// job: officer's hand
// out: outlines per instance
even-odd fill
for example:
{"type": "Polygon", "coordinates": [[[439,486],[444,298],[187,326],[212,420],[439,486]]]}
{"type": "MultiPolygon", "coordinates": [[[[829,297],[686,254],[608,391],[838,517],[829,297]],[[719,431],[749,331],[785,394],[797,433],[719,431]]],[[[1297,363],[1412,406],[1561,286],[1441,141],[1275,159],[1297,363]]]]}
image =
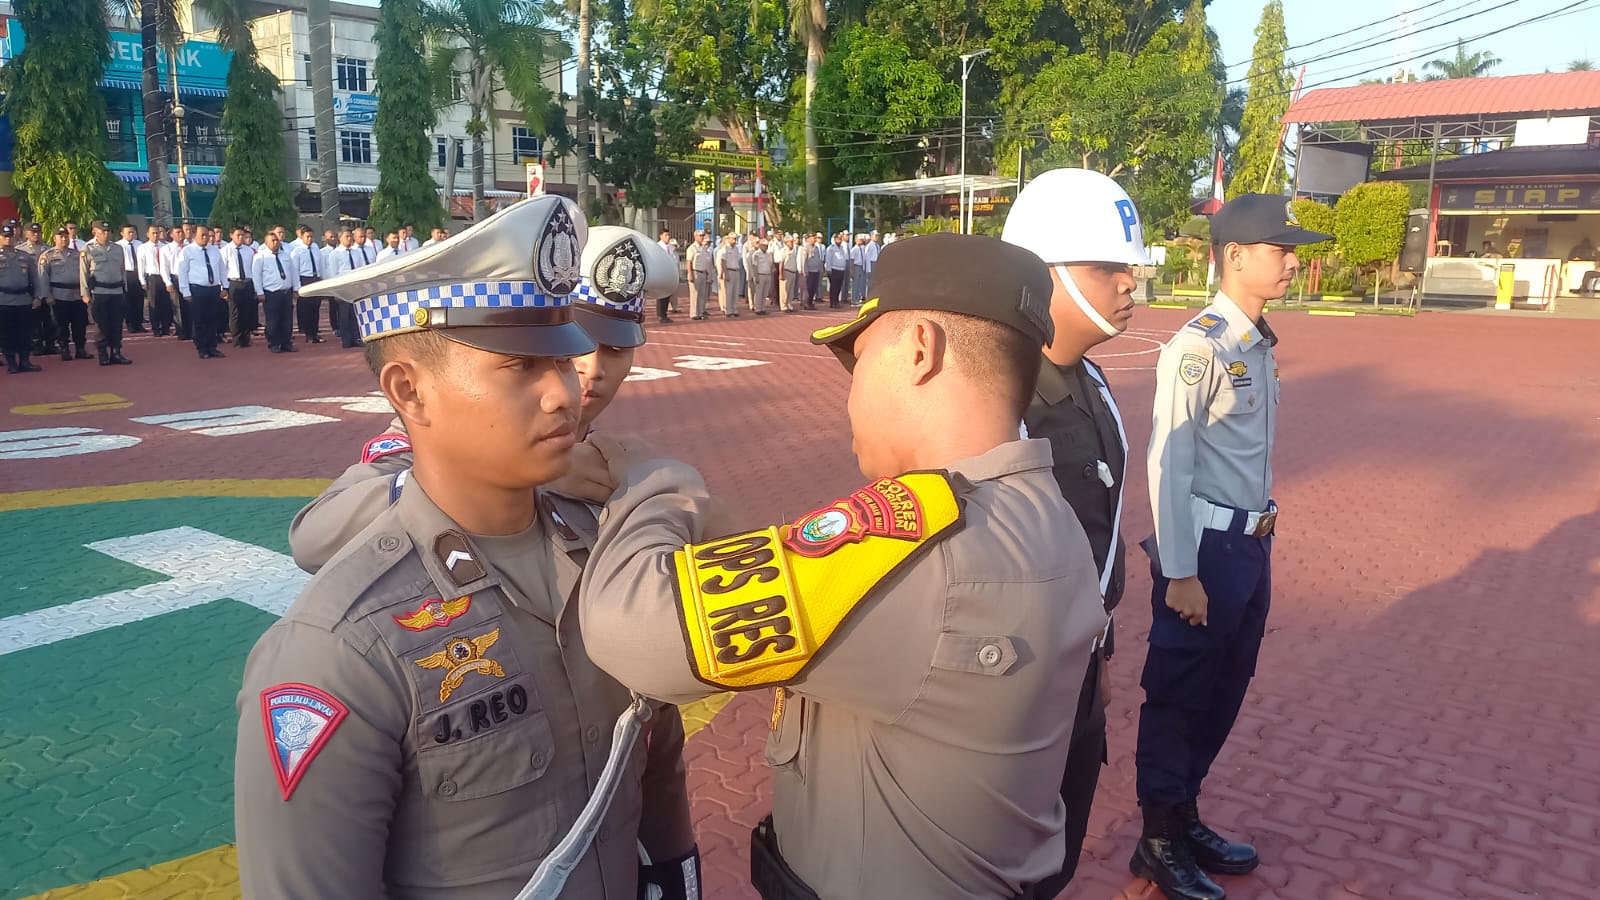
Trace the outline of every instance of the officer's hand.
{"type": "Polygon", "coordinates": [[[611,496],[615,488],[607,461],[595,445],[586,440],[575,445],[571,452],[571,468],[567,474],[547,485],[550,489],[562,494],[595,503],[605,503],[611,496]]]}
{"type": "Polygon", "coordinates": [[[1112,682],[1110,677],[1109,660],[1102,658],[1099,670],[1099,685],[1103,708],[1109,708],[1112,698],[1112,682]]]}
{"type": "Polygon", "coordinates": [[[1196,575],[1181,579],[1175,579],[1169,582],[1165,603],[1191,625],[1207,625],[1208,596],[1196,575]]]}

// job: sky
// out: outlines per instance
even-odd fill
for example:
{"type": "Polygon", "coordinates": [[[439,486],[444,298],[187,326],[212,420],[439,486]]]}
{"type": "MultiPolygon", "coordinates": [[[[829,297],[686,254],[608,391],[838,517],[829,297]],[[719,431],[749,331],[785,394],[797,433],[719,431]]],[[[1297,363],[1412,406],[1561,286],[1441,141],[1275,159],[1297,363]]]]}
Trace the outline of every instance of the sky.
{"type": "MultiPolygon", "coordinates": [[[[1337,0],[1283,0],[1290,61],[1306,65],[1305,88],[1340,86],[1358,83],[1361,79],[1390,77],[1405,58],[1419,57],[1403,65],[1419,73],[1426,60],[1453,56],[1456,39],[1468,39],[1467,53],[1488,50],[1503,61],[1488,74],[1507,75],[1565,70],[1569,61],[1587,58],[1600,65],[1600,0],[1337,0]],[[1569,11],[1542,21],[1527,21],[1571,7],[1569,11]]],[[[1219,37],[1224,61],[1230,65],[1229,77],[1243,83],[1253,50],[1254,31],[1266,0],[1213,0],[1208,9],[1209,22],[1219,37]]]]}

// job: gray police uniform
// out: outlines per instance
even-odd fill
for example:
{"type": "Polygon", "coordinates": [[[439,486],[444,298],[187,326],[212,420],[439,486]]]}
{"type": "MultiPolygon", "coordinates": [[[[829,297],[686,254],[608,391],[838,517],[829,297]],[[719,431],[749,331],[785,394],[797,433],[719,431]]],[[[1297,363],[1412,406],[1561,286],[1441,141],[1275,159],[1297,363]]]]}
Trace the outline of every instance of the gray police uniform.
{"type": "Polygon", "coordinates": [[[729,245],[725,244],[717,250],[716,259],[719,269],[721,291],[720,300],[722,311],[727,316],[739,316],[738,303],[744,292],[744,281],[745,277],[743,255],[737,244],[729,245]]]}
{"type": "MultiPolygon", "coordinates": [[[[513,896],[577,818],[605,766],[613,722],[630,703],[630,693],[592,664],[564,599],[577,587],[582,540],[558,526],[547,504],[529,532],[506,539],[464,536],[414,482],[395,492],[394,477],[364,463],[329,488],[342,501],[321,511],[332,520],[374,516],[318,573],[288,612],[259,642],[245,667],[235,779],[241,879],[247,896],[507,898],[513,896]]],[[[693,846],[681,760],[682,722],[666,716],[634,750],[594,844],[569,878],[561,897],[632,900],[637,888],[639,840],[658,859],[683,854],[693,846]]],[[[304,512],[291,539],[302,548],[307,537],[304,512]]]]}
{"type": "Polygon", "coordinates": [[[63,359],[67,358],[69,346],[75,346],[79,356],[87,356],[85,349],[88,310],[82,299],[80,252],[69,247],[63,249],[49,248],[39,255],[39,287],[41,295],[51,301],[63,359]]]}
{"type": "Polygon", "coordinates": [[[32,352],[32,336],[34,321],[33,305],[37,297],[35,270],[32,256],[15,246],[0,249],[0,348],[7,362],[8,371],[16,372],[20,361],[25,364],[32,352]]]}
{"type": "Polygon", "coordinates": [[[1168,806],[1193,800],[1232,727],[1254,670],[1270,604],[1270,552],[1276,512],[1271,500],[1271,456],[1280,390],[1274,336],[1265,319],[1253,323],[1233,301],[1219,293],[1214,303],[1184,326],[1161,351],[1147,465],[1156,531],[1150,645],[1142,680],[1147,695],[1141,711],[1137,751],[1137,790],[1141,803],[1168,806]],[[1209,598],[1206,626],[1191,625],[1165,604],[1168,580],[1197,575],[1209,598]]]}
{"type": "Polygon", "coordinates": [[[937,473],[879,481],[840,503],[864,505],[924,538],[919,550],[888,537],[832,546],[842,508],[836,503],[777,531],[768,529],[702,543],[700,529],[709,499],[701,475],[683,463],[655,460],[630,469],[609,504],[579,597],[583,632],[597,663],[636,690],[680,703],[724,689],[780,686],[766,758],[774,768],[774,812],[757,839],[753,876],[766,897],[780,896],[770,881],[783,864],[821,898],[1010,898],[1061,867],[1064,808],[1054,787],[1061,777],[1085,660],[1105,621],[1088,543],[1050,474],[1051,454],[1046,441],[1011,442],[951,466],[947,495],[937,473]],[[787,602],[772,594],[790,581],[765,570],[780,551],[796,585],[787,602]],[[867,596],[842,624],[825,610],[856,594],[849,581],[867,596]],[[824,654],[783,640],[790,635],[833,633],[824,654]],[[942,510],[959,507],[970,527],[940,531],[942,510]],[[679,566],[726,568],[721,574],[683,570],[679,566]],[[934,480],[932,489],[910,484],[917,477],[934,480]],[[762,667],[754,678],[738,674],[751,665],[762,667]]]}
{"type": "Polygon", "coordinates": [[[687,252],[686,257],[692,287],[691,308],[691,317],[702,319],[706,316],[715,276],[715,256],[716,248],[710,245],[692,244],[687,252]]]}
{"type": "Polygon", "coordinates": [[[120,357],[127,300],[125,290],[126,273],[123,248],[115,243],[92,240],[85,245],[80,254],[82,286],[91,296],[91,313],[96,326],[98,349],[120,357]]]}

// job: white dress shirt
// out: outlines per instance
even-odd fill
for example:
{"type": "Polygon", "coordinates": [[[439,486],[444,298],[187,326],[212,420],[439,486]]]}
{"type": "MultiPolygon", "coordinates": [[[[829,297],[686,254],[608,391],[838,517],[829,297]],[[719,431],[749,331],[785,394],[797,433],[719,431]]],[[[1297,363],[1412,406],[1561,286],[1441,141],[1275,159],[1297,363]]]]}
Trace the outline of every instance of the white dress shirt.
{"type": "Polygon", "coordinates": [[[300,286],[299,274],[296,262],[289,251],[280,245],[278,254],[264,248],[253,260],[253,281],[257,291],[263,294],[287,290],[297,291],[300,286]]]}
{"type": "Polygon", "coordinates": [[[386,246],[378,252],[375,262],[380,262],[393,257],[401,255],[404,251],[398,247],[390,247],[386,246]]]}
{"type": "Polygon", "coordinates": [[[129,273],[137,273],[142,281],[138,259],[138,253],[144,242],[136,238],[131,240],[121,239],[113,242],[123,249],[124,259],[124,272],[129,273]]]}
{"type": "Polygon", "coordinates": [[[86,247],[86,242],[78,238],[73,238],[68,241],[70,247],[81,252],[86,247]]]}
{"type": "Polygon", "coordinates": [[[227,273],[222,257],[213,244],[202,247],[197,244],[189,244],[181,253],[175,268],[178,287],[183,298],[192,298],[192,286],[201,285],[220,286],[227,273]],[[208,275],[207,260],[211,267],[208,275]]]}
{"type": "Polygon", "coordinates": [[[136,254],[136,271],[141,284],[146,284],[151,276],[166,280],[160,258],[162,245],[149,242],[139,242],[136,254]]]}
{"type": "Polygon", "coordinates": [[[327,264],[327,271],[324,277],[332,277],[343,274],[366,265],[365,259],[360,248],[354,244],[348,247],[342,246],[328,250],[325,256],[327,264]]]}
{"type": "Polygon", "coordinates": [[[401,252],[409,252],[419,249],[422,244],[413,236],[404,239],[401,243],[401,252]]]}
{"type": "Polygon", "coordinates": [[[221,255],[227,268],[226,277],[229,281],[238,280],[250,280],[255,252],[248,244],[237,245],[230,242],[221,247],[221,255]]]}
{"type": "Polygon", "coordinates": [[[295,264],[298,276],[302,279],[310,277],[324,278],[329,276],[326,249],[315,244],[307,245],[299,239],[288,245],[291,257],[295,264]]]}
{"type": "Polygon", "coordinates": [[[424,248],[434,245],[441,242],[441,241],[430,238],[428,241],[423,242],[421,246],[424,248]]]}

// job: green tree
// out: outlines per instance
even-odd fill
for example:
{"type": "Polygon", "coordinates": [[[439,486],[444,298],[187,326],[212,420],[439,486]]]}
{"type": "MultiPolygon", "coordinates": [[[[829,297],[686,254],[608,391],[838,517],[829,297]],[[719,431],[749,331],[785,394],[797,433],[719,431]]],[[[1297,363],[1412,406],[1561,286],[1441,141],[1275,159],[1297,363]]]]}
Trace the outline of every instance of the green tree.
{"type": "Polygon", "coordinates": [[[374,138],[379,150],[379,181],[372,200],[369,222],[381,235],[408,223],[425,232],[443,222],[439,190],[428,168],[432,150],[429,134],[436,121],[432,91],[422,52],[424,40],[421,0],[387,0],[381,5],[375,36],[377,51],[374,74],[378,87],[378,105],[374,125],[374,138]]]}
{"type": "Polygon", "coordinates": [[[220,126],[228,138],[224,169],[210,219],[216,225],[249,224],[258,234],[275,225],[292,225],[297,215],[287,180],[282,131],[282,113],[276,99],[279,88],[276,76],[259,62],[249,23],[249,0],[195,0],[195,5],[217,22],[218,43],[232,53],[227,78],[228,93],[220,126]]]}
{"type": "MultiPolygon", "coordinates": [[[[1334,208],[1309,199],[1297,199],[1292,202],[1293,211],[1301,226],[1307,229],[1327,234],[1336,234],[1337,221],[1334,208]]],[[[1328,259],[1336,250],[1336,241],[1331,240],[1296,247],[1296,254],[1304,260],[1315,259],[1328,259]]]]}
{"type": "Polygon", "coordinates": [[[714,0],[659,0],[653,6],[641,4],[632,22],[636,34],[649,34],[649,44],[662,50],[667,63],[664,89],[680,101],[698,105],[722,123],[736,147],[743,152],[755,152],[760,142],[760,120],[782,118],[784,105],[800,69],[784,21],[784,7],[776,0],[764,0],[751,7],[714,0]]]}
{"type": "Polygon", "coordinates": [[[1462,38],[1456,44],[1454,57],[1431,60],[1423,66],[1430,73],[1426,75],[1426,80],[1438,80],[1483,77],[1502,61],[1489,51],[1466,52],[1466,41],[1462,38]]]}
{"type": "Polygon", "coordinates": [[[1398,258],[1404,243],[1410,202],[1410,192],[1404,184],[1389,182],[1369,182],[1354,186],[1340,198],[1334,208],[1335,218],[1333,231],[1341,254],[1347,262],[1358,267],[1363,272],[1374,271],[1398,258]]]}
{"type": "Polygon", "coordinates": [[[1279,143],[1282,128],[1281,120],[1289,105],[1292,80],[1285,55],[1288,44],[1281,0],[1268,0],[1255,31],[1256,38],[1247,78],[1248,92],[1242,115],[1237,167],[1229,183],[1231,193],[1257,192],[1282,193],[1287,185],[1286,168],[1279,143]]]}
{"type": "Polygon", "coordinates": [[[52,227],[66,220],[120,219],[126,199],[120,180],[104,166],[104,103],[96,86],[110,57],[110,36],[101,0],[14,0],[13,10],[28,39],[24,49],[0,71],[5,98],[0,106],[15,130],[13,188],[22,215],[52,227]]]}
{"type": "Polygon", "coordinates": [[[464,96],[471,113],[466,127],[472,140],[471,163],[474,220],[484,215],[485,165],[484,144],[496,88],[503,88],[535,133],[544,133],[551,97],[541,78],[541,68],[549,61],[567,56],[567,49],[556,33],[547,27],[544,6],[530,0],[431,0],[423,7],[423,22],[432,52],[429,66],[437,87],[446,87],[464,71],[466,82],[464,96]]]}
{"type": "Polygon", "coordinates": [[[1221,94],[1208,61],[1214,58],[1208,30],[1199,22],[1167,22],[1136,54],[1117,49],[1064,55],[1038,69],[1007,114],[1006,139],[999,154],[1003,159],[1015,154],[1020,142],[1032,172],[1063,166],[1089,167],[1121,180],[1137,202],[1147,222],[1158,227],[1175,227],[1188,218],[1192,185],[1211,158],[1221,94]]]}
{"type": "Polygon", "coordinates": [[[813,106],[820,143],[832,149],[825,154],[838,178],[848,185],[894,180],[914,175],[926,158],[920,137],[959,110],[959,89],[925,60],[915,59],[903,41],[858,24],[837,35],[819,77],[813,106]]]}

